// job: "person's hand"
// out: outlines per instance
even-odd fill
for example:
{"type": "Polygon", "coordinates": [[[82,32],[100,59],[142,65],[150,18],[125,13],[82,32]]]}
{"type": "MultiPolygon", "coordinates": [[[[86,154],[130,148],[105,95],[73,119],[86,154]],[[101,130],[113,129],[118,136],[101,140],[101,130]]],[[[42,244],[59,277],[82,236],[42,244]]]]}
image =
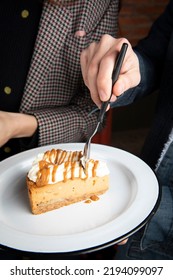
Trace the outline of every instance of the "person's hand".
{"type": "Polygon", "coordinates": [[[116,245],[125,245],[127,243],[128,239],[125,239],[123,240],[116,245]]]}
{"type": "Polygon", "coordinates": [[[0,111],[0,132],[1,130],[0,137],[0,147],[4,145],[6,142],[12,138],[29,137],[33,135],[36,130],[38,125],[35,117],[30,115],[19,113],[15,113],[0,111]]]}
{"type": "Polygon", "coordinates": [[[103,35],[99,43],[93,42],[88,48],[83,50],[80,57],[82,73],[85,84],[89,88],[92,99],[99,108],[101,105],[102,101],[107,101],[113,90],[111,101],[115,101],[117,96],[119,96],[125,91],[129,89],[138,85],[140,81],[140,76],[139,63],[138,59],[131,46],[129,42],[125,38],[116,39],[109,35],[103,35]],[[111,79],[114,66],[118,53],[119,53],[123,43],[128,43],[128,47],[118,80],[114,85],[112,91],[112,79],[111,79]]]}

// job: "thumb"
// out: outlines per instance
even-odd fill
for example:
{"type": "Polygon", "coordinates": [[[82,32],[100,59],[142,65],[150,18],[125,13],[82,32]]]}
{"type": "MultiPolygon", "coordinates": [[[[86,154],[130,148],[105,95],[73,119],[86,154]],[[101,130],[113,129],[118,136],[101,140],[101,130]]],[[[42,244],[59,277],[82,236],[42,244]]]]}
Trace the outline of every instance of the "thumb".
{"type": "Polygon", "coordinates": [[[140,76],[139,73],[136,73],[136,76],[134,72],[132,73],[128,72],[128,73],[120,75],[117,81],[114,85],[112,91],[113,91],[113,95],[118,96],[119,96],[127,90],[131,88],[135,87],[139,84],[140,80],[140,76]]]}

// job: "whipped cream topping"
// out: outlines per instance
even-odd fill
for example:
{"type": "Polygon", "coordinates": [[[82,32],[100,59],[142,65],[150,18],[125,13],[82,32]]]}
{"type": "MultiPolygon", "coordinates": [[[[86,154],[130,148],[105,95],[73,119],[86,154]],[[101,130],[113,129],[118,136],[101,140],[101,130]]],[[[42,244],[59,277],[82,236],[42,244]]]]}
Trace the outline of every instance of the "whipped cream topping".
{"type": "Polygon", "coordinates": [[[85,172],[81,165],[80,160],[82,157],[82,151],[66,151],[58,149],[58,150],[53,149],[44,153],[39,154],[33,162],[32,167],[28,173],[28,177],[31,181],[35,182],[38,187],[43,186],[47,184],[53,184],[61,181],[65,181],[69,179],[79,178],[84,179],[97,176],[98,177],[102,177],[109,174],[108,168],[105,162],[91,159],[87,161],[85,172]]]}

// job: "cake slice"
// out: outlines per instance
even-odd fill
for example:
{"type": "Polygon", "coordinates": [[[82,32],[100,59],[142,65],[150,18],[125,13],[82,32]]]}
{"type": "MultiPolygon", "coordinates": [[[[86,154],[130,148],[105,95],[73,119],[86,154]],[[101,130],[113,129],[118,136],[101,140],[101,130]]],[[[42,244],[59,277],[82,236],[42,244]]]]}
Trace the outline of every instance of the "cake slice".
{"type": "Polygon", "coordinates": [[[105,162],[91,159],[87,161],[86,169],[84,170],[81,165],[80,160],[82,156],[82,151],[67,151],[59,149],[53,149],[38,155],[34,161],[32,167],[27,175],[27,184],[29,197],[31,208],[33,214],[40,214],[52,210],[84,200],[89,199],[93,196],[97,196],[106,192],[109,187],[109,171],[105,162]]]}

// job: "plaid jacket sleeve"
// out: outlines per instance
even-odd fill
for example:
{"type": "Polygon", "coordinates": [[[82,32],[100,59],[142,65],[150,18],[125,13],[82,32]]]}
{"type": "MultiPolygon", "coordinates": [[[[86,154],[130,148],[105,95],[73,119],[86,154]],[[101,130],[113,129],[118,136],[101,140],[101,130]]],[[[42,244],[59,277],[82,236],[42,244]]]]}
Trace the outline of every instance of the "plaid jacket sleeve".
{"type": "Polygon", "coordinates": [[[96,114],[89,114],[94,105],[90,97],[90,93],[83,83],[80,65],[80,52],[89,45],[92,41],[99,40],[103,34],[109,34],[116,37],[117,27],[118,1],[114,0],[97,1],[93,0],[91,1],[78,1],[74,1],[74,4],[66,7],[61,7],[45,3],[41,19],[35,47],[20,109],[21,112],[34,115],[37,119],[38,123],[38,146],[58,143],[73,142],[77,142],[84,141],[88,135],[92,132],[96,124],[97,117],[96,114]],[[75,37],[74,35],[77,30],[84,30],[87,36],[81,37],[75,37]]]}

